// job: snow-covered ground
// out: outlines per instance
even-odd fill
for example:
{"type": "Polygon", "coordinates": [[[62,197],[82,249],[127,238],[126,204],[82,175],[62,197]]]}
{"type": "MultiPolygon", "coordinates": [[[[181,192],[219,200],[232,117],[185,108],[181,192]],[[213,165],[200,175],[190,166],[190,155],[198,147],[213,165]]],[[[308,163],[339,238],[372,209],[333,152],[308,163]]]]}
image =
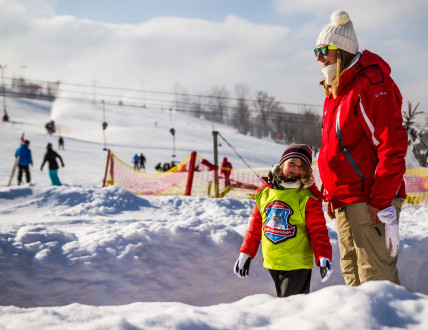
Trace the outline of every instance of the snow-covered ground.
{"type": "MultiPolygon", "coordinates": [[[[326,283],[321,283],[318,268],[313,271],[310,294],[280,299],[275,297],[274,285],[258,254],[251,265],[250,278],[238,279],[232,269],[249,222],[254,201],[247,200],[191,198],[187,197],[137,197],[125,190],[115,187],[101,188],[106,158],[102,133],[103,109],[101,104],[68,103],[64,100],[53,103],[7,98],[8,108],[12,123],[1,123],[0,206],[0,329],[285,329],[386,329],[393,328],[428,329],[428,205],[404,205],[400,222],[401,243],[398,264],[402,286],[384,282],[370,282],[355,288],[344,285],[338,260],[339,256],[334,220],[327,220],[333,251],[334,274],[326,283]],[[48,136],[43,126],[51,119],[70,130],[65,136],[65,150],[58,150],[66,165],[58,171],[63,186],[51,187],[46,166],[42,173],[40,167],[47,143],[52,142],[56,151],[58,135],[48,136]],[[15,177],[11,187],[6,187],[22,131],[30,141],[33,154],[32,183],[17,187],[15,177]]],[[[193,150],[212,160],[212,123],[169,111],[105,106],[105,116],[109,126],[105,132],[108,146],[123,161],[131,163],[133,154],[143,152],[147,159],[146,169],[153,171],[157,163],[172,160],[172,137],[169,130],[173,126],[176,131],[176,160],[182,160],[193,150]]],[[[268,168],[277,161],[284,149],[284,145],[237,134],[232,128],[217,123],[215,127],[253,168],[268,168]]],[[[245,164],[226,143],[222,143],[219,158],[228,157],[236,168],[246,168],[245,164]]],[[[408,167],[414,169],[417,163],[409,156],[408,167]]]]}

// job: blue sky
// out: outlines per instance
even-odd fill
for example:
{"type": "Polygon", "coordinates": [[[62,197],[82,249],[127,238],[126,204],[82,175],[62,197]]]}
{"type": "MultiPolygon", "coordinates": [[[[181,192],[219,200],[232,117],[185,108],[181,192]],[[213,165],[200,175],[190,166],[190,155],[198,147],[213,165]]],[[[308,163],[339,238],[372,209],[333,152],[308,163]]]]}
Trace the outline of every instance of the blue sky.
{"type": "Polygon", "coordinates": [[[120,1],[104,0],[0,0],[0,50],[0,65],[7,65],[4,76],[21,76],[24,64],[26,78],[82,83],[95,83],[120,87],[167,91],[181,89],[190,93],[207,94],[214,87],[224,86],[233,97],[236,84],[246,84],[253,96],[257,91],[263,91],[283,102],[314,104],[323,104],[323,94],[317,83],[322,79],[320,64],[314,59],[313,50],[318,33],[329,22],[331,13],[338,9],[348,10],[354,25],[361,49],[367,49],[380,55],[391,65],[393,78],[402,91],[404,104],[421,102],[420,110],[428,112],[428,67],[425,63],[428,56],[428,1],[374,0],[347,1],[327,0],[303,0],[291,2],[287,0],[228,0],[205,1],[201,0],[124,0],[120,1]]]}
{"type": "Polygon", "coordinates": [[[253,0],[233,0],[229,1],[223,0],[154,0],[150,1],[132,0],[123,1],[111,0],[75,0],[71,1],[63,0],[57,0],[55,10],[56,14],[61,15],[72,15],[77,17],[90,19],[101,22],[121,24],[127,23],[138,24],[143,22],[156,16],[167,16],[187,18],[196,18],[213,21],[222,21],[226,16],[233,15],[242,16],[253,22],[266,24],[280,23],[280,16],[278,16],[269,1],[253,0]]]}

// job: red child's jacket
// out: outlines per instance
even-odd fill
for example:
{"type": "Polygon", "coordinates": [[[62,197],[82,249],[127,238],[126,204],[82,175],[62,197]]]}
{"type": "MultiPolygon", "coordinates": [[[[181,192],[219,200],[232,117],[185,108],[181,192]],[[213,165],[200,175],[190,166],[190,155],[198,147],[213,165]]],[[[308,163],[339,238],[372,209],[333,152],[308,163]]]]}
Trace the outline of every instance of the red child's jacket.
{"type": "MultiPolygon", "coordinates": [[[[315,257],[315,262],[318,267],[319,265],[319,260],[322,256],[332,260],[332,249],[329,240],[328,232],[322,208],[322,198],[316,198],[315,196],[320,197],[320,193],[315,185],[313,185],[309,188],[314,195],[314,196],[309,198],[306,204],[305,213],[306,226],[312,246],[315,257]]],[[[247,232],[244,238],[240,251],[246,253],[252,258],[254,258],[257,252],[261,240],[262,230],[262,216],[256,204],[254,207],[252,214],[252,218],[247,232]]],[[[272,189],[267,182],[257,189],[257,192],[266,187],[272,189]]]]}

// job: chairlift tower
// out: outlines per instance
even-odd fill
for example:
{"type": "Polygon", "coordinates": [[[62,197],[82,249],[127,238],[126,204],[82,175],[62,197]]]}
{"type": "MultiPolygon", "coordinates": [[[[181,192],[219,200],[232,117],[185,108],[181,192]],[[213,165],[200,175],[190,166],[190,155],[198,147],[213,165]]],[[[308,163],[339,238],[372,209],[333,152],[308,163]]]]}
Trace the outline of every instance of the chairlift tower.
{"type": "Polygon", "coordinates": [[[174,158],[176,157],[175,152],[175,130],[176,129],[172,128],[171,127],[170,132],[173,138],[173,152],[172,157],[174,158]]]}
{"type": "Polygon", "coordinates": [[[104,100],[102,100],[103,108],[103,121],[102,126],[103,132],[104,146],[103,150],[107,150],[106,139],[105,131],[108,125],[105,118],[105,104],[104,100]]]}
{"type": "Polygon", "coordinates": [[[170,132],[173,138],[173,152],[172,157],[174,158],[176,157],[175,152],[175,129],[173,128],[172,121],[172,110],[170,107],[169,111],[169,115],[170,123],[171,127],[170,132]]]}
{"type": "Polygon", "coordinates": [[[214,183],[215,197],[218,198],[219,196],[219,182],[218,163],[218,136],[219,132],[214,130],[212,132],[213,137],[214,157],[214,164],[216,168],[214,174],[214,183]]]}

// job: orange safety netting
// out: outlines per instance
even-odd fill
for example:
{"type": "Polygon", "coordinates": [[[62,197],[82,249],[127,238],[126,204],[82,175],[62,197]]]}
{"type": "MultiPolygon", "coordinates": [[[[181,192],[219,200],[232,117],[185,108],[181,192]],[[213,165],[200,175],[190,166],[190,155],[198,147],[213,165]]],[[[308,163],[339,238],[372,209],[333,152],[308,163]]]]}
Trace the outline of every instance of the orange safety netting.
{"type": "Polygon", "coordinates": [[[407,194],[406,203],[411,204],[428,204],[428,170],[420,169],[408,169],[404,177],[406,185],[406,192],[407,194]]]}
{"type": "Polygon", "coordinates": [[[135,169],[131,166],[123,162],[110,151],[107,160],[106,173],[103,186],[115,185],[126,189],[138,195],[176,196],[215,197],[229,197],[238,199],[251,198],[255,191],[262,183],[260,176],[266,176],[269,170],[263,170],[257,171],[234,169],[232,170],[229,178],[230,184],[226,186],[226,179],[214,165],[203,159],[201,155],[194,153],[191,154],[178,164],[166,172],[158,173],[148,173],[135,169]],[[194,154],[194,162],[192,166],[192,154],[194,154]]]}
{"type": "MultiPolygon", "coordinates": [[[[262,183],[260,177],[267,176],[270,169],[249,170],[243,169],[232,169],[228,183],[224,175],[220,174],[220,169],[206,160],[200,155],[195,152],[192,153],[177,165],[165,172],[157,173],[148,173],[135,169],[122,161],[109,150],[103,186],[115,185],[128,190],[137,195],[215,197],[228,197],[238,199],[252,199],[256,190],[262,183]]],[[[407,196],[406,203],[413,204],[428,204],[428,170],[407,170],[405,176],[407,196]]],[[[314,161],[313,166],[313,172],[316,184],[320,182],[318,169],[314,161]]]]}

